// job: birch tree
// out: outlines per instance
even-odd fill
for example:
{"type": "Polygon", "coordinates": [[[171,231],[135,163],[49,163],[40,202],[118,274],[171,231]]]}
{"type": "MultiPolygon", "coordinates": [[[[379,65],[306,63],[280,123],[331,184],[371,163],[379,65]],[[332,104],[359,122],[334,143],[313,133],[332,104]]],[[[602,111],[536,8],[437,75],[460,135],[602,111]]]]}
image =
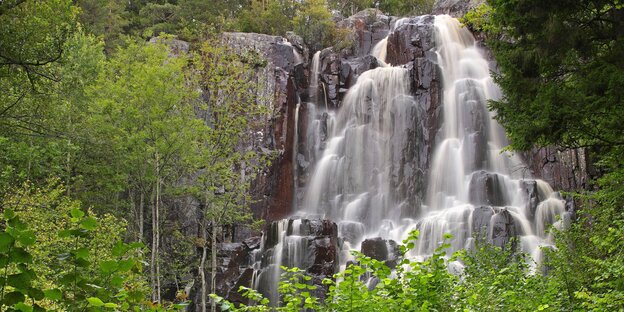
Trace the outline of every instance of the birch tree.
{"type": "MultiPolygon", "coordinates": [[[[261,131],[261,122],[266,116],[266,109],[252,91],[257,87],[253,83],[253,67],[264,66],[263,61],[257,55],[230,50],[222,44],[207,41],[203,46],[197,63],[202,74],[201,83],[205,101],[201,109],[205,114],[206,127],[198,146],[197,154],[200,173],[195,193],[202,203],[204,218],[201,222],[203,245],[199,269],[201,280],[202,312],[207,310],[207,298],[208,282],[212,291],[216,288],[217,251],[218,241],[223,226],[251,220],[249,208],[251,201],[249,187],[257,172],[267,162],[267,158],[257,152],[257,145],[261,131]],[[210,280],[207,281],[205,274],[209,248],[210,252],[210,280]]],[[[215,301],[211,301],[211,311],[216,311],[215,301]]]]}

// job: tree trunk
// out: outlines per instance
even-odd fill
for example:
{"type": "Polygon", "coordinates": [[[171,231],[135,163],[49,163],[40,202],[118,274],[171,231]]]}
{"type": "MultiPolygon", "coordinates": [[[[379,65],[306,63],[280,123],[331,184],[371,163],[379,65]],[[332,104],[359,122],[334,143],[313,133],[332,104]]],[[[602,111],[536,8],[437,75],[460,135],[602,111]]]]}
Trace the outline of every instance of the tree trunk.
{"type": "Polygon", "coordinates": [[[69,198],[71,196],[71,192],[70,188],[71,188],[70,184],[71,176],[71,150],[70,152],[71,146],[71,140],[68,140],[68,149],[66,157],[66,169],[65,167],[66,173],[66,180],[65,184],[66,190],[66,194],[69,198]]]}
{"type": "Polygon", "coordinates": [[[159,155],[156,152],[155,157],[155,170],[156,174],[155,193],[154,203],[152,206],[152,249],[150,270],[152,291],[152,301],[160,304],[160,279],[159,256],[159,211],[160,189],[159,155]]]}
{"type": "Polygon", "coordinates": [[[161,180],[160,172],[159,155],[160,154],[156,153],[156,205],[155,211],[156,213],[156,227],[155,225],[156,233],[156,274],[157,302],[160,303],[161,301],[161,295],[160,272],[160,262],[159,251],[160,243],[159,239],[160,235],[159,221],[159,213],[160,209],[159,205],[160,201],[160,186],[161,180]]]}
{"type": "MultiPolygon", "coordinates": [[[[216,294],[216,279],[217,257],[217,242],[218,228],[216,224],[216,221],[213,217],[212,222],[212,230],[211,243],[211,291],[216,294]]],[[[211,312],[216,312],[216,304],[215,300],[211,300],[211,312]]]]}
{"type": "Polygon", "coordinates": [[[143,191],[141,191],[140,194],[139,213],[139,237],[138,241],[143,243],[144,233],[144,199],[145,195],[143,191]]]}
{"type": "Polygon", "coordinates": [[[155,231],[156,217],[155,201],[152,197],[151,209],[152,218],[152,238],[150,270],[150,276],[152,292],[152,302],[157,302],[156,289],[156,273],[155,269],[157,248],[156,243],[156,229],[155,231]]]}
{"type": "Polygon", "coordinates": [[[207,239],[205,223],[205,219],[202,219],[201,224],[202,238],[203,242],[202,247],[202,255],[200,263],[199,270],[201,281],[201,311],[206,312],[206,297],[207,293],[206,288],[205,265],[205,263],[207,256],[207,239]]]}

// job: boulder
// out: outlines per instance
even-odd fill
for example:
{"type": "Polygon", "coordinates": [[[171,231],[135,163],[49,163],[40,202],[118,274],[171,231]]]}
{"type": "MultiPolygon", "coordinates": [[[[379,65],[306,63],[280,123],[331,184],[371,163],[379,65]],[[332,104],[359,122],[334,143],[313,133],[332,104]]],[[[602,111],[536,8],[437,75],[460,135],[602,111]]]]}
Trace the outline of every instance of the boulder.
{"type": "Polygon", "coordinates": [[[365,255],[379,261],[383,261],[387,265],[392,268],[396,266],[398,258],[400,254],[399,247],[395,241],[391,240],[385,240],[379,237],[366,239],[362,241],[361,248],[361,252],[365,255]]]}

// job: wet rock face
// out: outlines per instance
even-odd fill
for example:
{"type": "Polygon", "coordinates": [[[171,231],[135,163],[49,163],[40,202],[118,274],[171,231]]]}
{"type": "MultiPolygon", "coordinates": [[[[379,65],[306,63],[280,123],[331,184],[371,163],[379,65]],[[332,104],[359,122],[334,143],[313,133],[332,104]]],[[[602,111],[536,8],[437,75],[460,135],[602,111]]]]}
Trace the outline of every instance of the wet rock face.
{"type": "Polygon", "coordinates": [[[385,15],[382,11],[375,9],[367,9],[357,13],[354,15],[337,23],[337,26],[341,28],[346,28],[354,31],[356,43],[352,50],[349,54],[356,57],[360,57],[368,55],[376,44],[387,36],[393,17],[385,15]]]}
{"type": "MultiPolygon", "coordinates": [[[[323,278],[330,277],[337,272],[339,261],[338,257],[339,251],[338,229],[336,224],[328,220],[312,219],[290,219],[272,222],[269,227],[267,239],[265,243],[265,249],[262,255],[262,270],[258,273],[259,283],[259,291],[268,296],[274,292],[274,288],[277,283],[275,278],[280,275],[275,272],[276,267],[272,265],[277,257],[281,257],[280,265],[290,267],[297,267],[303,270],[313,277],[312,282],[321,289],[325,289],[322,283],[323,278]],[[285,231],[280,236],[279,231],[285,231]]],[[[318,295],[323,295],[322,291],[318,295]]]]}
{"type": "Polygon", "coordinates": [[[502,209],[492,217],[491,221],[492,233],[491,237],[493,245],[503,248],[511,241],[511,238],[515,237],[517,234],[513,218],[507,209],[502,209]]]}
{"type": "Polygon", "coordinates": [[[595,177],[589,161],[588,151],[584,149],[567,149],[563,150],[555,147],[546,147],[544,148],[536,148],[523,154],[531,173],[536,177],[543,180],[548,183],[555,189],[566,191],[576,191],[590,188],[589,182],[595,177]]]}
{"type": "Polygon", "coordinates": [[[517,226],[510,212],[505,208],[487,206],[482,206],[475,207],[472,213],[471,220],[472,227],[471,228],[473,238],[482,241],[487,241],[498,247],[505,248],[510,241],[519,234],[517,230],[517,226]]]}
{"type": "Polygon", "coordinates": [[[392,240],[385,240],[379,237],[363,240],[361,246],[361,253],[378,261],[382,261],[391,268],[393,268],[396,266],[400,253],[398,244],[392,240]]]}
{"type": "Polygon", "coordinates": [[[252,185],[252,192],[257,202],[251,206],[256,217],[271,220],[278,220],[291,213],[294,183],[292,167],[294,161],[292,153],[295,132],[294,125],[294,115],[300,92],[306,88],[307,82],[305,75],[304,63],[307,63],[307,51],[296,35],[290,33],[289,38],[293,40],[292,44],[282,37],[250,33],[225,33],[222,40],[231,48],[238,52],[243,53],[253,51],[262,57],[267,62],[266,66],[257,69],[255,77],[259,86],[254,90],[258,99],[264,102],[270,113],[264,117],[266,121],[260,142],[253,142],[262,154],[271,155],[274,160],[269,168],[265,168],[252,185]]]}
{"type": "MultiPolygon", "coordinates": [[[[434,25],[434,16],[427,15],[402,20],[396,23],[400,23],[388,38],[386,62],[395,65],[403,64],[409,69],[411,81],[411,92],[419,106],[419,114],[417,130],[418,136],[416,155],[411,160],[418,164],[422,171],[414,180],[424,181],[430,166],[436,134],[440,124],[442,106],[441,95],[441,82],[435,50],[434,25]]],[[[420,185],[416,189],[426,189],[420,185]]],[[[423,194],[418,194],[422,198],[423,194]]]]}
{"type": "Polygon", "coordinates": [[[473,236],[479,239],[487,238],[489,233],[490,227],[490,222],[494,213],[493,207],[488,206],[478,206],[473,210],[471,223],[473,224],[471,229],[473,236]]]}
{"type": "Polygon", "coordinates": [[[431,15],[424,15],[426,16],[412,17],[406,20],[404,19],[398,22],[400,24],[396,28],[390,35],[388,39],[386,62],[393,65],[406,64],[418,58],[428,57],[435,60],[435,42],[433,27],[435,17],[431,15]]]}
{"type": "MultiPolygon", "coordinates": [[[[218,267],[216,273],[216,288],[212,291],[210,282],[211,278],[211,273],[209,264],[206,265],[205,272],[207,283],[207,293],[216,293],[224,297],[234,303],[243,303],[248,302],[238,292],[239,286],[251,287],[252,278],[254,273],[251,267],[253,261],[252,256],[254,252],[260,248],[260,237],[250,237],[242,243],[222,243],[218,245],[217,260],[218,267]]],[[[200,281],[195,281],[190,291],[190,298],[194,304],[189,307],[190,311],[200,311],[199,305],[201,302],[201,285],[200,281]]]]}
{"type": "Polygon", "coordinates": [[[527,205],[526,203],[525,211],[530,219],[533,219],[535,215],[535,212],[539,203],[544,198],[540,199],[539,197],[536,180],[523,180],[520,182],[520,186],[523,192],[523,193],[527,200],[527,205]]]}
{"type": "Polygon", "coordinates": [[[482,170],[473,173],[469,185],[469,199],[472,204],[477,205],[502,206],[508,204],[504,194],[507,194],[506,187],[502,176],[495,173],[486,172],[482,170]]]}

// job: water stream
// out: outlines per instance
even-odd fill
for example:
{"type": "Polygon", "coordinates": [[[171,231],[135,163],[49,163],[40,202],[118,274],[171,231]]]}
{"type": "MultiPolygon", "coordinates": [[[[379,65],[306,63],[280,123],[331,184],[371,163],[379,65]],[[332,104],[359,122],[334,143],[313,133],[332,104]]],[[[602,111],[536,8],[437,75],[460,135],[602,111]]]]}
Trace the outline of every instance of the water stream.
{"type": "MultiPolygon", "coordinates": [[[[530,255],[535,264],[541,259],[541,246],[553,245],[548,229],[551,225],[560,226],[567,213],[562,199],[546,182],[533,179],[522,169],[526,167],[519,157],[503,150],[508,143],[503,131],[487,108],[487,101],[501,96],[499,87],[492,81],[489,64],[469,31],[461,27],[457,20],[448,16],[436,16],[434,25],[436,48],[443,89],[443,118],[437,137],[430,168],[419,168],[416,156],[422,134],[421,123],[425,113],[423,106],[411,95],[409,70],[401,66],[391,66],[385,63],[387,39],[380,42],[372,51],[383,66],[364,72],[346,94],[338,111],[327,111],[324,103],[307,103],[308,123],[305,156],[314,166],[305,188],[303,199],[294,214],[299,218],[316,219],[330,219],[338,225],[338,236],[343,239],[340,261],[343,265],[350,258],[348,250],[359,250],[364,239],[375,237],[401,242],[414,229],[420,230],[420,238],[410,256],[419,259],[428,257],[442,243],[445,232],[452,235],[450,253],[463,248],[471,248],[478,237],[504,247],[512,237],[519,237],[519,249],[530,255]],[[321,139],[322,124],[327,125],[325,141],[321,139]]],[[[286,220],[279,222],[276,247],[270,260],[272,268],[281,265],[300,266],[309,241],[294,228],[300,227],[301,221],[295,220],[289,224],[286,220]]],[[[318,53],[313,67],[312,88],[318,88],[318,53]]],[[[277,283],[278,270],[270,270],[271,279],[265,283],[277,283]]],[[[402,19],[395,23],[395,29],[409,23],[410,19],[402,19]]]]}

